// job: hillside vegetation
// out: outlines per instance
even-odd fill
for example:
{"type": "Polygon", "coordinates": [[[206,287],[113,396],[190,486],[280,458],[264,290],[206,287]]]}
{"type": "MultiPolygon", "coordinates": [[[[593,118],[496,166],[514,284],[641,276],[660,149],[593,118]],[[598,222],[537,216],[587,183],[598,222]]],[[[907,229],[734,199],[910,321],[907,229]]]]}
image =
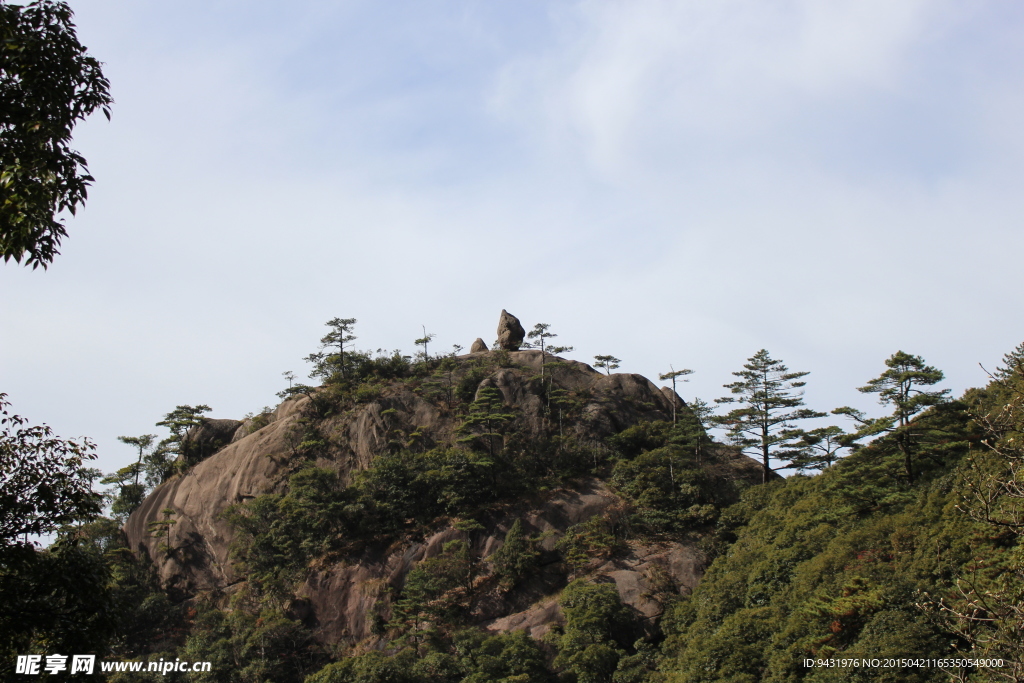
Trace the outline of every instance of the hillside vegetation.
{"type": "MultiPolygon", "coordinates": [[[[2,624],[8,654],[83,647],[110,659],[211,661],[212,672],[200,674],[114,674],[111,679],[338,683],[685,682],[1022,680],[1019,449],[1024,381],[1018,348],[988,385],[952,401],[931,387],[942,375],[908,354],[891,358],[887,372],[917,373],[904,394],[883,376],[863,390],[895,393],[893,417],[870,419],[852,410],[858,431],[799,431],[792,423],[810,416],[789,391],[800,377],[761,351],[750,362],[778,370],[778,405],[791,412],[785,436],[748,459],[749,434],[718,444],[704,430],[715,418],[701,401],[690,405],[636,375],[610,373],[618,359],[603,357],[605,373],[541,350],[476,350],[469,354],[429,355],[426,335],[419,356],[351,351],[351,321],[340,320],[312,360],[319,387],[291,384],[279,406],[239,421],[207,419],[205,407],[181,406],[165,420],[173,435],[161,445],[137,437],[138,463],[114,478],[113,518],[69,526],[56,546],[23,561],[50,569],[33,578],[12,564],[4,569],[0,589],[30,598],[59,571],[80,572],[98,586],[87,602],[60,597],[67,613],[90,612],[87,633],[60,622],[37,621],[28,629],[2,624]],[[786,479],[771,472],[771,464],[803,467],[786,479]],[[977,660],[1002,660],[999,667],[977,666],[977,660]]],[[[749,415],[734,410],[718,421],[738,433],[749,415]]]]}

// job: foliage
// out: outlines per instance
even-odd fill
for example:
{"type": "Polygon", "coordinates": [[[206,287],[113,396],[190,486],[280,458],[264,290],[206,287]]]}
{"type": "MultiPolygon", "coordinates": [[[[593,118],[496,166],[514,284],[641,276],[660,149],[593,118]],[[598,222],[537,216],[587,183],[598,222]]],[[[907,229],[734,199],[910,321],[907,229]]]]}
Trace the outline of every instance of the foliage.
{"type": "MultiPolygon", "coordinates": [[[[547,340],[558,336],[557,334],[549,332],[550,324],[546,323],[537,323],[531,331],[527,334],[527,338],[536,340],[532,345],[539,346],[541,353],[541,372],[540,376],[542,381],[544,380],[546,368],[548,364],[544,361],[547,353],[558,354],[572,351],[574,347],[568,346],[551,346],[547,344],[547,340]]],[[[528,348],[530,343],[523,345],[528,348]]]]}
{"type": "Polygon", "coordinates": [[[538,644],[523,631],[519,631],[487,636],[478,631],[465,631],[456,635],[455,644],[469,672],[461,683],[545,683],[554,679],[546,667],[546,656],[538,644]]]}
{"type": "MultiPolygon", "coordinates": [[[[951,639],[931,615],[915,606],[922,592],[948,595],[954,577],[981,541],[976,527],[954,510],[959,499],[951,466],[965,454],[973,430],[965,416],[940,405],[916,419],[943,423],[943,429],[954,436],[948,458],[923,471],[913,487],[901,476],[902,454],[894,438],[881,438],[843,459],[814,479],[801,476],[746,490],[740,502],[724,511],[720,523],[735,540],[713,563],[692,595],[674,609],[664,626],[668,635],[663,651],[665,680],[677,683],[703,681],[878,680],[871,669],[831,671],[803,668],[800,663],[805,657],[943,657],[952,655],[951,639]]],[[[943,674],[935,669],[907,669],[891,673],[901,681],[942,680],[943,674]]]]}
{"type": "Polygon", "coordinates": [[[201,683],[253,683],[267,681],[278,683],[299,683],[309,673],[322,665],[323,659],[312,639],[310,631],[300,623],[289,618],[281,610],[268,607],[253,609],[245,605],[236,605],[234,609],[221,611],[211,604],[200,605],[193,630],[185,645],[179,652],[182,659],[212,662],[211,672],[192,674],[191,680],[201,683]]]}
{"type": "Polygon", "coordinates": [[[607,442],[622,458],[631,459],[636,457],[645,452],[651,451],[665,446],[672,442],[676,431],[673,425],[664,421],[643,421],[631,426],[608,438],[607,442]]]}
{"type": "Polygon", "coordinates": [[[152,462],[153,452],[153,444],[157,435],[144,435],[137,437],[118,436],[118,440],[138,449],[138,460],[131,464],[103,477],[100,483],[108,485],[116,485],[116,493],[112,494],[111,512],[114,517],[124,523],[132,512],[142,503],[145,498],[147,491],[146,485],[139,482],[139,477],[148,463],[152,462]]]}
{"type": "Polygon", "coordinates": [[[611,370],[617,369],[622,360],[610,355],[594,355],[595,360],[594,367],[606,370],[606,375],[610,375],[611,370]]]}
{"type": "Polygon", "coordinates": [[[801,450],[792,460],[793,467],[802,471],[813,470],[823,470],[833,465],[840,458],[839,451],[852,446],[852,437],[841,428],[837,426],[828,426],[810,430],[803,433],[797,443],[801,450]]]}
{"type": "Polygon", "coordinates": [[[575,675],[576,683],[610,683],[621,658],[628,654],[627,647],[633,640],[635,625],[628,609],[622,605],[614,584],[593,584],[579,579],[566,586],[559,599],[566,621],[563,633],[557,639],[558,654],[553,663],[557,667],[575,675]]]}
{"type": "Polygon", "coordinates": [[[461,516],[469,514],[494,499],[495,462],[465,449],[438,448],[422,453],[401,452],[379,456],[371,468],[359,474],[354,485],[368,518],[373,520],[372,528],[378,532],[398,530],[409,520],[424,524],[442,515],[461,516]]]}
{"type": "Polygon", "coordinates": [[[533,539],[529,538],[525,533],[520,519],[516,519],[505,536],[502,546],[488,558],[493,566],[494,574],[498,577],[501,588],[506,591],[511,590],[517,584],[536,570],[540,554],[533,539]]]}
{"type": "Polygon", "coordinates": [[[973,658],[1000,658],[1008,664],[991,678],[998,680],[1024,680],[1024,546],[1024,443],[1024,368],[1019,355],[1023,345],[1004,358],[1005,365],[986,391],[978,391],[966,399],[973,405],[972,413],[982,432],[982,447],[971,453],[962,469],[958,489],[963,492],[958,508],[981,526],[994,543],[978,547],[974,556],[956,578],[955,591],[952,595],[933,597],[928,604],[943,615],[946,626],[967,642],[973,658]]]}
{"type": "Polygon", "coordinates": [[[103,652],[117,625],[120,613],[108,587],[109,574],[105,563],[70,537],[62,537],[47,550],[39,550],[27,545],[11,546],[0,549],[0,627],[0,676],[14,681],[12,668],[17,654],[36,653],[41,654],[103,652]]]}
{"type": "Polygon", "coordinates": [[[345,488],[334,471],[307,466],[291,477],[286,492],[265,494],[229,509],[224,516],[238,531],[235,552],[256,585],[272,593],[284,590],[314,559],[353,550],[369,542],[380,543],[402,530],[423,529],[440,517],[470,517],[509,498],[537,490],[547,478],[546,466],[565,467],[553,475],[553,481],[585,471],[593,456],[567,439],[552,453],[544,443],[529,442],[538,448],[511,458],[529,445],[511,440],[507,450],[494,449],[494,457],[464,448],[437,447],[420,453],[402,449],[380,455],[345,488]]]}
{"type": "Polygon", "coordinates": [[[73,536],[78,542],[78,547],[89,553],[92,558],[104,565],[108,578],[105,592],[111,613],[116,615],[116,626],[107,645],[109,653],[122,658],[135,657],[151,653],[169,653],[183,641],[184,606],[172,603],[167,594],[163,591],[147,556],[136,557],[129,549],[119,524],[114,520],[100,517],[75,529],[73,536]]]}
{"type": "Polygon", "coordinates": [[[434,400],[439,403],[443,402],[444,406],[451,411],[460,403],[457,393],[460,385],[457,380],[460,364],[453,356],[447,356],[438,360],[436,367],[429,378],[425,379],[421,385],[422,395],[426,398],[434,400]]]}
{"type": "MultiPolygon", "coordinates": [[[[679,409],[675,421],[640,422],[599,444],[588,440],[580,418],[587,395],[530,383],[543,417],[563,409],[569,428],[545,424],[535,432],[505,406],[497,389],[482,381],[496,368],[492,357],[454,364],[439,356],[413,365],[396,353],[397,382],[383,381],[368,356],[347,351],[349,375],[316,390],[331,410],[345,410],[366,394],[379,404],[383,426],[393,431],[394,391],[407,389],[434,402],[453,424],[463,423],[463,443],[439,445],[389,432],[391,447],[345,485],[336,472],[304,464],[282,489],[234,507],[230,513],[249,586],[229,612],[197,618],[189,645],[175,655],[215,659],[234,672],[211,680],[308,680],[317,683],[432,681],[463,683],[543,681],[596,682],[941,680],[946,675],[937,669],[833,670],[803,668],[804,657],[943,657],[970,652],[1012,656],[1023,581],[1016,531],[989,529],[991,522],[1018,523],[1015,441],[1024,430],[1011,419],[997,438],[977,425],[1000,417],[1017,390],[1007,382],[923,409],[909,418],[907,431],[915,435],[915,478],[907,478],[898,432],[884,433],[837,462],[835,453],[852,441],[836,427],[787,434],[790,449],[804,449],[796,463],[819,473],[746,488],[715,476],[728,449],[708,447],[708,412],[697,403],[679,409]],[[517,520],[484,571],[467,538],[509,513],[508,502],[582,474],[600,476],[624,502],[569,529],[557,545],[574,578],[642,538],[646,544],[684,536],[698,544],[712,562],[700,585],[687,597],[652,574],[647,589],[667,610],[660,623],[664,643],[645,637],[612,583],[571,582],[559,599],[567,622],[539,644],[523,633],[493,635],[465,626],[496,601],[524,605],[542,581],[526,581],[538,568],[542,552],[517,520]],[[384,585],[368,615],[383,650],[344,655],[332,664],[310,643],[308,630],[281,611],[305,573],[362,552],[380,552],[392,542],[413,543],[450,522],[462,535],[411,568],[402,585],[384,585]],[[957,512],[973,494],[975,521],[957,512]],[[988,433],[992,449],[981,455],[981,441],[988,433]],[[983,501],[992,502],[989,521],[981,514],[983,501]]],[[[799,411],[801,373],[792,373],[764,355],[782,401],[776,417],[799,411]]],[[[321,453],[330,437],[310,428],[301,438],[321,453]]],[[[980,682],[984,672],[966,672],[980,682]]]]}
{"type": "Polygon", "coordinates": [[[163,519],[151,521],[147,524],[147,530],[153,538],[157,541],[156,547],[158,551],[171,555],[175,550],[169,544],[170,531],[173,525],[177,524],[177,520],[172,519],[176,512],[173,508],[168,507],[161,510],[161,514],[163,519]]]}
{"type": "Polygon", "coordinates": [[[476,398],[470,406],[468,414],[457,431],[466,435],[459,442],[466,443],[481,441],[485,444],[489,454],[493,457],[495,453],[496,441],[501,440],[504,447],[503,437],[509,423],[516,417],[504,404],[501,394],[493,385],[479,388],[476,398]]]}
{"type": "Polygon", "coordinates": [[[632,528],[650,533],[680,533],[716,522],[720,509],[735,501],[736,491],[732,482],[717,479],[696,464],[693,452],[676,445],[670,445],[644,452],[630,460],[620,460],[614,465],[610,483],[615,490],[633,504],[635,511],[630,519],[632,528]]]}
{"type": "Polygon", "coordinates": [[[194,427],[202,425],[206,419],[203,414],[212,410],[208,405],[179,405],[155,425],[167,428],[170,432],[169,436],[161,441],[157,449],[146,457],[147,484],[158,485],[175,473],[178,466],[175,462],[176,457],[183,466],[191,466],[210,453],[201,452],[186,441],[187,433],[194,427]]]}
{"type": "Polygon", "coordinates": [[[274,595],[286,594],[299,573],[314,558],[322,556],[337,546],[339,537],[359,514],[358,510],[345,510],[353,499],[347,490],[342,488],[336,471],[308,466],[290,477],[287,494],[264,494],[242,505],[231,506],[223,515],[239,531],[234,552],[243,561],[250,581],[257,590],[274,595]]]}
{"type": "Polygon", "coordinates": [[[84,158],[69,147],[74,126],[98,108],[110,119],[109,82],[102,73],[99,62],[88,54],[77,38],[68,3],[40,0],[24,5],[0,4],[0,131],[0,251],[5,261],[48,267],[67,232],[56,214],[67,209],[72,214],[84,203],[91,178],[84,158]]]}
{"type": "Polygon", "coordinates": [[[461,629],[451,636],[422,645],[419,650],[409,647],[390,654],[374,651],[342,659],[325,667],[306,679],[306,683],[420,683],[425,680],[434,683],[554,683],[555,678],[547,668],[545,653],[537,643],[522,631],[492,635],[478,629],[461,629]]]}
{"type": "Polygon", "coordinates": [[[992,374],[994,380],[1009,381],[1011,385],[1017,382],[1024,371],[1024,341],[1011,351],[1003,356],[1001,363],[992,374]]]}
{"type": "Polygon", "coordinates": [[[0,393],[0,549],[16,544],[19,536],[51,533],[60,527],[99,514],[100,497],[92,491],[92,473],[84,468],[84,462],[96,458],[93,444],[86,439],[76,442],[55,437],[49,427],[28,425],[25,419],[10,413],[10,404],[6,399],[6,394],[0,393]]]}
{"type": "Polygon", "coordinates": [[[138,475],[141,468],[137,463],[132,464],[120,469],[113,473],[106,475],[99,481],[104,485],[116,485],[116,493],[112,494],[111,507],[111,513],[115,518],[124,523],[133,511],[140,506],[146,496],[146,488],[144,484],[137,483],[138,475]]]}
{"type": "Polygon", "coordinates": [[[314,366],[310,374],[311,378],[319,377],[325,381],[329,381],[336,373],[343,379],[347,377],[348,363],[345,356],[345,347],[358,337],[351,333],[357,320],[353,318],[342,319],[337,317],[325,323],[332,330],[321,339],[321,350],[307,356],[305,360],[314,366]],[[331,349],[337,345],[337,353],[325,353],[325,351],[331,349]]]}
{"type": "Polygon", "coordinates": [[[465,601],[472,588],[473,581],[479,570],[479,565],[470,552],[468,545],[464,540],[458,539],[445,543],[440,554],[422,561],[409,572],[399,598],[394,606],[394,626],[405,629],[418,629],[424,621],[449,625],[458,623],[467,606],[465,601]]]}
{"type": "Polygon", "coordinates": [[[244,419],[249,421],[247,428],[247,433],[253,433],[270,424],[270,419],[273,414],[273,410],[269,407],[264,407],[259,414],[247,413],[244,419]]]}
{"type": "Polygon", "coordinates": [[[305,683],[417,683],[419,679],[414,678],[413,670],[416,658],[412,652],[404,651],[393,657],[380,652],[371,652],[355,657],[347,657],[337,662],[329,664],[319,671],[310,675],[305,679],[305,683]]]}
{"type": "MultiPolygon", "coordinates": [[[[677,419],[677,415],[676,396],[678,396],[677,389],[677,383],[680,377],[685,377],[695,372],[690,369],[683,369],[676,372],[670,364],[670,373],[659,374],[659,380],[670,380],[672,383],[672,389],[673,395],[672,400],[672,412],[673,424],[677,419]]],[[[685,382],[689,380],[681,380],[685,382]]]]}
{"type": "Polygon", "coordinates": [[[899,351],[884,361],[888,369],[857,391],[879,394],[879,402],[893,407],[893,414],[880,418],[868,419],[861,412],[848,407],[836,409],[833,413],[849,415],[861,426],[852,440],[888,433],[894,437],[904,457],[904,467],[906,479],[912,483],[915,477],[914,465],[919,449],[921,434],[917,423],[912,422],[913,418],[927,408],[939,405],[947,400],[948,390],[928,391],[920,388],[933,385],[943,380],[943,373],[932,366],[927,366],[922,358],[899,351]]]}
{"type": "Polygon", "coordinates": [[[800,456],[804,450],[798,444],[804,432],[794,428],[794,423],[800,420],[824,416],[823,414],[804,408],[801,388],[806,384],[800,379],[810,373],[804,372],[790,372],[783,362],[771,358],[768,352],[762,349],[749,359],[742,371],[732,373],[740,380],[724,386],[735,395],[717,399],[722,404],[740,403],[738,407],[715,419],[716,423],[728,429],[728,435],[732,443],[743,448],[745,452],[761,459],[764,483],[768,482],[773,469],[772,462],[782,461],[782,468],[789,467],[791,460],[800,456]]]}
{"type": "Polygon", "coordinates": [[[574,575],[593,561],[607,558],[619,549],[619,542],[614,533],[611,523],[605,517],[595,516],[583,522],[570,526],[556,545],[574,575]]]}
{"type": "Polygon", "coordinates": [[[437,335],[433,333],[427,333],[423,325],[423,337],[414,340],[414,344],[418,346],[422,344],[423,350],[420,357],[425,362],[429,361],[430,359],[428,348],[429,342],[433,340],[437,335]]]}

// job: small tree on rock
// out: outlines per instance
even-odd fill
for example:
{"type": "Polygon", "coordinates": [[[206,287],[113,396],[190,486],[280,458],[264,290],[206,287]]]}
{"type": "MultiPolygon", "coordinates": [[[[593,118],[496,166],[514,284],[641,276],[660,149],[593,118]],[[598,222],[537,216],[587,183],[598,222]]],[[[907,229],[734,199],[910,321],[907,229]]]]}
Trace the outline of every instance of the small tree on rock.
{"type": "Polygon", "coordinates": [[[196,406],[180,405],[166,415],[164,419],[155,425],[168,427],[171,435],[161,441],[158,447],[150,456],[149,461],[150,467],[146,468],[149,479],[154,480],[157,485],[173,473],[173,459],[178,456],[185,465],[195,464],[203,454],[193,452],[185,441],[188,431],[193,427],[203,424],[204,420],[203,414],[212,410],[208,405],[201,405],[196,406]]]}
{"type": "Polygon", "coordinates": [[[437,336],[433,333],[427,333],[424,326],[422,326],[423,332],[423,337],[415,340],[414,344],[423,346],[422,357],[425,362],[429,361],[428,344],[437,336]]]}
{"type": "Polygon", "coordinates": [[[479,389],[477,397],[470,406],[469,413],[459,428],[460,433],[468,434],[459,441],[469,443],[479,438],[486,443],[489,456],[493,457],[495,453],[494,443],[496,439],[503,439],[506,425],[514,419],[515,415],[505,407],[501,393],[494,387],[489,386],[479,389]]]}
{"type": "Polygon", "coordinates": [[[353,318],[344,319],[340,318],[335,318],[325,323],[332,330],[321,339],[321,351],[308,356],[304,359],[315,367],[310,374],[311,378],[319,377],[328,382],[335,373],[340,373],[343,379],[347,378],[347,365],[345,355],[345,348],[358,337],[351,333],[357,320],[353,318]],[[326,353],[336,348],[338,353],[326,353]]]}
{"type": "Polygon", "coordinates": [[[534,541],[525,534],[521,520],[517,518],[506,535],[502,546],[489,558],[492,563],[502,589],[508,591],[537,568],[540,554],[536,548],[534,541]]]}
{"type": "Polygon", "coordinates": [[[605,369],[606,375],[610,375],[610,371],[618,368],[621,360],[611,355],[594,355],[595,361],[594,367],[598,368],[605,369]]]}
{"type": "Polygon", "coordinates": [[[537,323],[532,331],[527,334],[528,338],[537,340],[533,345],[539,345],[541,352],[541,378],[544,378],[546,365],[545,360],[545,354],[548,353],[556,354],[570,351],[574,348],[570,346],[547,346],[546,340],[559,336],[557,334],[549,332],[550,324],[546,323],[537,323]]]}
{"type": "MultiPolygon", "coordinates": [[[[671,380],[672,384],[672,390],[674,395],[672,399],[672,419],[674,425],[677,421],[676,398],[678,395],[677,388],[677,379],[692,374],[694,371],[690,369],[683,369],[676,372],[671,364],[669,373],[659,374],[659,379],[663,381],[666,380],[671,380]]],[[[689,380],[681,380],[685,382],[689,380]]]]}

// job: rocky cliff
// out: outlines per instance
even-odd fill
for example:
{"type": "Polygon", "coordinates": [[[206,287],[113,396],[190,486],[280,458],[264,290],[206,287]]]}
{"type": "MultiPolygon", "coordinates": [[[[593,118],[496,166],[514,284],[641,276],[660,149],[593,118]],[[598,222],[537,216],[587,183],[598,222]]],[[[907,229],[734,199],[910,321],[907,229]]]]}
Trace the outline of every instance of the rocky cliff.
{"type": "MultiPolygon", "coordinates": [[[[238,531],[224,516],[226,510],[266,494],[286,492],[290,475],[310,464],[334,470],[345,484],[382,455],[402,449],[418,452],[433,448],[501,448],[510,437],[481,431],[475,442],[467,434],[467,417],[483,397],[496,396],[511,421],[506,433],[515,433],[521,448],[529,448],[532,439],[574,438],[599,452],[607,438],[646,421],[671,421],[674,408],[684,414],[687,406],[671,391],[635,374],[602,374],[583,363],[553,358],[536,350],[477,352],[427,364],[428,370],[408,377],[313,389],[284,401],[270,414],[244,421],[215,420],[189,435],[194,443],[225,445],[187,470],[158,486],[129,519],[125,529],[133,550],[152,559],[163,585],[180,600],[201,594],[223,595],[246,586],[246,568],[231,553],[238,531]]],[[[569,565],[555,547],[568,529],[597,515],[613,520],[628,514],[630,504],[606,483],[595,459],[595,467],[589,474],[567,478],[557,486],[481,508],[470,527],[443,516],[422,528],[310,564],[294,587],[290,612],[312,627],[322,643],[355,643],[381,631],[374,619],[386,618],[410,571],[425,559],[438,556],[448,541],[462,539],[483,568],[464,602],[470,621],[492,630],[526,629],[537,637],[561,619],[555,596],[570,578],[582,572],[599,582],[614,582],[621,598],[641,619],[654,623],[666,595],[694,588],[705,565],[694,534],[625,538],[613,553],[596,556],[582,567],[569,565]],[[536,540],[539,554],[536,572],[510,590],[497,590],[488,576],[488,563],[516,519],[536,540]]],[[[710,478],[754,483],[761,477],[757,463],[723,446],[711,445],[701,465],[710,478]]]]}

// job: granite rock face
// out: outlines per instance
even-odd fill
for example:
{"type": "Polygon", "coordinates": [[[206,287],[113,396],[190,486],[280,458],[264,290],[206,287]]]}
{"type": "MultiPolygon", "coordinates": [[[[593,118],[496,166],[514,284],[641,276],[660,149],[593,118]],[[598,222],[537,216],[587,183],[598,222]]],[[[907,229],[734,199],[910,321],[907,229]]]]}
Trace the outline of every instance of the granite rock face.
{"type": "MultiPolygon", "coordinates": [[[[188,470],[159,485],[131,516],[124,528],[133,552],[150,557],[162,583],[177,600],[204,594],[222,596],[245,587],[246,575],[230,554],[236,531],[222,514],[227,508],[263,494],[285,492],[289,476],[307,461],[300,446],[311,428],[327,441],[314,464],[336,470],[345,482],[393,447],[396,436],[415,434],[421,448],[458,443],[461,416],[410,383],[397,380],[380,388],[377,395],[335,410],[321,412],[316,404],[331,393],[329,388],[286,400],[260,423],[209,420],[207,430],[189,437],[212,445],[227,443],[188,470]],[[168,508],[174,521],[164,538],[153,538],[149,524],[163,519],[168,508]]],[[[541,565],[534,576],[510,593],[484,590],[469,614],[472,622],[494,631],[525,629],[539,637],[562,619],[556,597],[571,575],[553,547],[569,526],[599,515],[618,514],[625,503],[598,479],[585,479],[494,509],[475,531],[460,531],[444,520],[422,536],[409,536],[386,547],[369,547],[342,561],[311,566],[289,609],[312,625],[319,641],[329,644],[350,644],[372,638],[374,610],[386,616],[410,569],[423,559],[438,555],[446,541],[462,538],[485,567],[517,518],[529,534],[546,534],[541,565]]],[[[572,427],[591,444],[645,420],[671,420],[672,408],[688,410],[680,398],[662,391],[640,374],[601,374],[586,364],[526,350],[506,355],[472,353],[457,357],[448,381],[469,391],[492,386],[515,417],[514,430],[525,435],[542,435],[552,427],[544,391],[562,390],[580,397],[579,422],[572,427]],[[545,363],[545,382],[536,381],[545,363]]],[[[664,596],[693,589],[703,572],[704,559],[695,542],[633,542],[614,558],[596,559],[588,571],[595,580],[614,583],[623,601],[644,618],[658,615],[664,596]]],[[[759,463],[727,447],[717,446],[705,467],[711,476],[760,482],[759,463]]]]}
{"type": "MultiPolygon", "coordinates": [[[[389,596],[398,593],[406,577],[419,561],[437,556],[447,542],[457,539],[466,541],[473,554],[484,561],[501,547],[508,529],[518,518],[529,535],[545,534],[544,551],[536,574],[511,593],[485,592],[471,606],[470,617],[474,623],[494,632],[525,629],[538,638],[564,619],[557,603],[557,593],[568,583],[569,575],[553,548],[569,527],[608,511],[622,501],[597,480],[585,480],[575,488],[556,491],[536,506],[516,509],[488,523],[484,529],[467,533],[446,525],[428,537],[385,554],[369,553],[355,561],[312,573],[296,592],[300,600],[312,606],[316,619],[318,638],[323,642],[352,644],[370,637],[374,610],[388,609],[389,596]]],[[[705,558],[695,547],[681,543],[669,542],[655,546],[633,543],[622,556],[596,562],[592,573],[614,583],[624,603],[648,618],[660,615],[666,596],[692,590],[702,574],[705,558]],[[655,595],[668,584],[668,591],[659,600],[655,595]]]]}
{"type": "Polygon", "coordinates": [[[503,350],[510,351],[518,351],[520,348],[525,337],[526,333],[518,318],[510,314],[503,309],[500,316],[497,330],[499,347],[503,350]]]}
{"type": "Polygon", "coordinates": [[[486,344],[482,338],[477,338],[472,344],[470,349],[470,353],[477,353],[486,352],[489,350],[486,344]]]}
{"type": "Polygon", "coordinates": [[[213,419],[205,418],[200,424],[190,428],[185,436],[183,444],[183,452],[187,454],[188,461],[194,462],[205,459],[233,441],[243,424],[241,421],[230,419],[213,419]]]}

